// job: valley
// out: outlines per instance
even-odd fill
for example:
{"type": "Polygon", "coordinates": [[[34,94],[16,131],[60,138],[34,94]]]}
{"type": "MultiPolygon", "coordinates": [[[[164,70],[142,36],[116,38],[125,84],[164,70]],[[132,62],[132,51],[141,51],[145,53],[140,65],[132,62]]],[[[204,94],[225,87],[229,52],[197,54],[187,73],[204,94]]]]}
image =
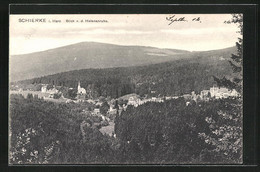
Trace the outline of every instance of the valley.
{"type": "MultiPolygon", "coordinates": [[[[182,163],[210,162],[215,161],[214,157],[208,160],[209,153],[207,149],[212,149],[207,138],[213,138],[210,128],[219,129],[214,125],[217,120],[222,126],[221,115],[227,120],[232,118],[233,122],[228,122],[233,131],[238,135],[241,131],[241,112],[239,108],[232,110],[228,109],[233,106],[239,106],[242,96],[235,90],[217,86],[214,77],[221,78],[231,78],[235,76],[229,66],[230,54],[235,53],[235,47],[225,49],[200,52],[191,52],[179,50],[161,49],[150,47],[132,47],[112,45],[97,43],[80,43],[65,47],[17,57],[11,65],[26,66],[22,69],[20,68],[11,69],[10,78],[10,103],[11,127],[12,139],[16,141],[17,145],[13,146],[11,158],[14,163],[16,157],[29,158],[22,161],[28,163],[32,161],[42,163],[57,162],[84,163],[142,163],[146,162],[157,163],[177,162],[182,163]],[[85,53],[86,57],[75,55],[78,53],[85,53]],[[41,152],[40,156],[35,156],[34,152],[41,152]],[[114,54],[109,55],[110,49],[114,54]],[[98,47],[100,51],[94,49],[98,47]],[[86,52],[87,48],[90,56],[86,52]],[[212,121],[213,116],[216,121],[212,121]],[[19,63],[15,60],[20,59],[19,63]]],[[[235,152],[242,147],[238,136],[236,144],[232,142],[228,143],[232,156],[239,156],[241,152],[235,152]]],[[[227,160],[231,163],[239,161],[239,158],[224,157],[220,154],[216,159],[219,163],[227,160]]],[[[223,151],[227,151],[222,142],[216,143],[212,140],[212,144],[218,144],[223,151]]]]}

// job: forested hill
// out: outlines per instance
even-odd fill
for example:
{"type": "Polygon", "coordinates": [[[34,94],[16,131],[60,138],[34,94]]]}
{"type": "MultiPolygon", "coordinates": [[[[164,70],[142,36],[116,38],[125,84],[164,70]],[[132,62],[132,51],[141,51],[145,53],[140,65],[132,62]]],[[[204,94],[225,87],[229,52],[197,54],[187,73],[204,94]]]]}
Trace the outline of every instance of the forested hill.
{"type": "Polygon", "coordinates": [[[223,56],[223,54],[229,54],[235,51],[235,47],[225,49],[202,52],[192,52],[174,49],[162,49],[153,47],[137,46],[126,46],[92,42],[82,42],[80,43],[74,44],[62,47],[34,53],[19,55],[10,56],[10,77],[11,81],[16,81],[28,79],[64,72],[75,70],[93,68],[106,68],[121,67],[138,66],[154,64],[188,58],[196,56],[223,56]]]}
{"type": "Polygon", "coordinates": [[[149,94],[153,91],[158,95],[167,95],[171,96],[189,93],[194,90],[194,91],[198,92],[204,89],[209,89],[213,84],[213,76],[223,77],[224,76],[228,77],[233,74],[228,61],[231,53],[235,53],[235,48],[230,48],[220,52],[221,51],[199,52],[195,52],[189,57],[169,62],[162,63],[143,66],[128,67],[97,69],[91,69],[77,70],[55,74],[28,80],[22,81],[19,83],[28,84],[36,84],[40,83],[57,85],[76,88],[78,81],[81,81],[81,86],[85,88],[93,97],[104,96],[119,97],[131,93],[136,93],[140,95],[149,94]]]}
{"type": "Polygon", "coordinates": [[[27,54],[10,56],[10,76],[12,81],[15,81],[33,78],[67,71],[91,68],[101,68],[124,67],[159,63],[174,60],[181,58],[185,58],[182,56],[190,52],[188,51],[172,49],[161,49],[153,47],[139,46],[126,46],[102,43],[92,42],[82,42],[79,43],[57,48],[44,51],[27,54]]]}

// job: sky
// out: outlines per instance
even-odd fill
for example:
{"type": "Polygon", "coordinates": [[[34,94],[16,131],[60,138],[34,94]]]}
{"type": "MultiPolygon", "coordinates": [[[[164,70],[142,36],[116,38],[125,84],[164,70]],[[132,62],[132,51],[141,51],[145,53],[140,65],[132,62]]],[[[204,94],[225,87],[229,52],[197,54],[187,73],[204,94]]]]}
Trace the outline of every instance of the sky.
{"type": "Polygon", "coordinates": [[[237,24],[226,24],[223,22],[232,18],[231,14],[129,14],[99,14],[95,15],[91,14],[62,15],[58,15],[10,15],[9,36],[10,41],[9,48],[10,55],[23,54],[41,51],[81,42],[96,42],[109,43],[121,45],[132,45],[149,46],[161,48],[166,48],[179,49],[193,51],[203,51],[226,48],[234,45],[240,35],[237,33],[238,29],[237,24]],[[28,22],[28,19],[45,19],[47,22],[28,22]],[[178,20],[183,17],[185,21],[175,21],[171,23],[169,18],[178,20]],[[89,22],[89,20],[107,21],[105,22],[89,22]],[[194,19],[199,17],[200,21],[191,21],[194,19]],[[58,20],[61,22],[53,22],[58,20]],[[70,22],[65,21],[70,19],[70,22]]]}

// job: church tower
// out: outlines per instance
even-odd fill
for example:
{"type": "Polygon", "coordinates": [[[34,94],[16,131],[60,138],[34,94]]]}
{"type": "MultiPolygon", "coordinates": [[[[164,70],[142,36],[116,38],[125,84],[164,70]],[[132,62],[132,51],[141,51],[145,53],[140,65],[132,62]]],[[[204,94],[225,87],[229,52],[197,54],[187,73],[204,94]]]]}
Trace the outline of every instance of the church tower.
{"type": "Polygon", "coordinates": [[[78,94],[81,89],[80,82],[80,81],[78,81],[78,94]]]}
{"type": "Polygon", "coordinates": [[[80,82],[79,80],[78,85],[77,94],[80,95],[84,94],[85,95],[86,94],[86,90],[85,89],[81,87],[80,82]]]}

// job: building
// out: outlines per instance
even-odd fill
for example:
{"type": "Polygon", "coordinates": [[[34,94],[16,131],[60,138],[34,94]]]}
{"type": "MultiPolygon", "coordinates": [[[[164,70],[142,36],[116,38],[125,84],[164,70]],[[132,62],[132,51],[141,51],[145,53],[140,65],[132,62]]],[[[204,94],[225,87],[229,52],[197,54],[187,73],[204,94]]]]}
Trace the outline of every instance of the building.
{"type": "Polygon", "coordinates": [[[191,99],[195,101],[196,103],[197,101],[199,97],[200,96],[196,94],[195,91],[192,91],[191,94],[191,99]]]}
{"type": "Polygon", "coordinates": [[[236,97],[240,96],[239,95],[239,94],[234,88],[231,92],[231,96],[236,97]]]}
{"type": "Polygon", "coordinates": [[[191,99],[192,98],[190,94],[184,94],[182,97],[185,99],[191,99]]]}
{"type": "Polygon", "coordinates": [[[211,97],[210,90],[203,90],[200,92],[200,96],[201,100],[206,100],[207,102],[210,98],[211,97]]]}
{"type": "Polygon", "coordinates": [[[173,98],[169,96],[167,96],[166,95],[165,100],[169,100],[173,98]]]}
{"type": "Polygon", "coordinates": [[[112,112],[112,113],[118,110],[114,108],[116,107],[115,106],[111,104],[109,108],[108,112],[112,112]]]}
{"type": "Polygon", "coordinates": [[[211,97],[215,97],[217,99],[223,98],[225,94],[226,95],[229,91],[227,88],[221,87],[216,87],[214,86],[210,88],[210,91],[211,97]]]}
{"type": "Polygon", "coordinates": [[[153,102],[163,102],[164,100],[162,98],[158,97],[152,97],[151,100],[153,102]]]}
{"type": "Polygon", "coordinates": [[[46,93],[47,91],[47,85],[43,85],[41,88],[41,92],[46,93]]]}
{"type": "Polygon", "coordinates": [[[132,105],[136,107],[139,105],[141,100],[137,97],[132,96],[130,97],[129,97],[128,101],[128,105],[132,105]]]}
{"type": "Polygon", "coordinates": [[[156,97],[152,97],[151,99],[152,101],[156,101],[156,97]]]}
{"type": "Polygon", "coordinates": [[[173,96],[172,99],[178,99],[180,97],[176,96],[173,96]]]}
{"type": "Polygon", "coordinates": [[[232,97],[236,97],[240,95],[238,93],[237,91],[233,89],[234,90],[230,90],[224,87],[216,87],[214,86],[210,88],[210,93],[211,97],[215,97],[217,99],[232,97]]]}
{"type": "Polygon", "coordinates": [[[86,94],[86,90],[80,86],[80,80],[78,83],[78,89],[76,90],[78,90],[77,94],[86,94]]]}
{"type": "Polygon", "coordinates": [[[126,111],[127,107],[127,105],[125,104],[123,104],[123,110],[126,111]]]}
{"type": "Polygon", "coordinates": [[[77,99],[80,100],[84,101],[86,96],[86,90],[80,86],[80,81],[78,82],[77,95],[77,99]]]}
{"type": "Polygon", "coordinates": [[[49,92],[49,97],[52,98],[54,98],[56,94],[57,95],[59,93],[59,89],[58,91],[55,87],[51,89],[46,91],[48,94],[49,92]]]}
{"type": "Polygon", "coordinates": [[[117,109],[110,108],[108,112],[107,113],[111,115],[115,115],[117,113],[117,109]]]}
{"type": "Polygon", "coordinates": [[[78,99],[77,98],[76,103],[84,102],[86,101],[82,98],[84,97],[78,99]]]}

